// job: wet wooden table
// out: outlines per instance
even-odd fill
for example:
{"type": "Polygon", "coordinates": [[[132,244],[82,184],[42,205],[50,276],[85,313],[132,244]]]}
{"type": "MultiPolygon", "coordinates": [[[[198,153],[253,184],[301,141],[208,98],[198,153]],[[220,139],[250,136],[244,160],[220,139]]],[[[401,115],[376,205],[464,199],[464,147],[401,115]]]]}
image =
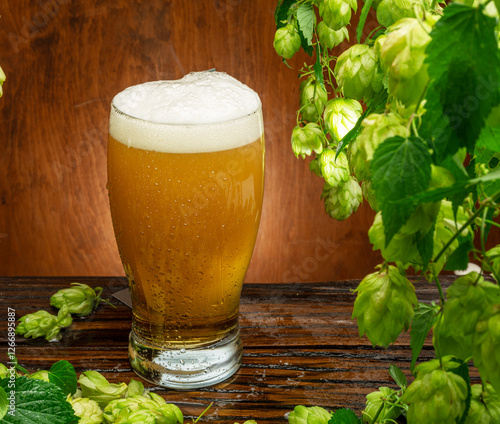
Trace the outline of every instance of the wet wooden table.
{"type": "MultiPolygon", "coordinates": [[[[366,394],[382,386],[394,386],[388,372],[390,364],[398,365],[411,380],[409,369],[411,354],[409,346],[409,334],[403,334],[390,349],[372,348],[366,337],[359,338],[356,322],[350,319],[355,296],[352,292],[359,280],[322,283],[276,284],[244,284],[241,303],[240,325],[244,349],[243,364],[237,373],[228,381],[206,389],[191,391],[177,391],[155,387],[145,382],[146,387],[179,406],[187,418],[197,416],[213,401],[212,406],[203,420],[230,424],[255,418],[259,424],[286,422],[285,414],[296,405],[321,406],[331,410],[347,407],[359,413],[363,408],[366,394]]],[[[90,369],[99,371],[112,382],[128,381],[136,376],[128,363],[127,344],[131,323],[131,309],[111,295],[127,287],[125,278],[0,278],[0,341],[1,345],[0,362],[7,362],[7,308],[14,308],[17,318],[40,309],[56,312],[49,304],[51,294],[73,282],[85,283],[93,287],[104,287],[103,298],[109,298],[116,308],[101,304],[95,313],[84,319],[75,318],[71,327],[65,330],[61,342],[49,343],[42,339],[16,338],[15,352],[20,364],[29,370],[47,369],[55,362],[62,359],[70,361],[78,373],[90,369]]],[[[436,290],[427,283],[414,281],[420,301],[438,300],[436,290]]],[[[428,339],[421,356],[429,359],[435,356],[428,339]]]]}

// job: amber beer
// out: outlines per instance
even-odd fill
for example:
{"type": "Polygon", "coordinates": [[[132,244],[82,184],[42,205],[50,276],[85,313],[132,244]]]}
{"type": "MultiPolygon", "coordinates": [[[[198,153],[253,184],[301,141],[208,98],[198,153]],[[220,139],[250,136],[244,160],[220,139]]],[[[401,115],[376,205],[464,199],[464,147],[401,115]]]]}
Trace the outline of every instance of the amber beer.
{"type": "Polygon", "coordinates": [[[192,73],[178,81],[149,83],[129,88],[116,96],[112,103],[108,147],[108,189],[114,229],[122,262],[128,278],[133,302],[133,319],[129,350],[132,366],[144,378],[164,386],[186,388],[210,385],[227,378],[238,369],[241,355],[238,321],[240,293],[255,243],[262,207],[264,142],[260,101],[254,92],[226,74],[215,72],[192,73]]]}

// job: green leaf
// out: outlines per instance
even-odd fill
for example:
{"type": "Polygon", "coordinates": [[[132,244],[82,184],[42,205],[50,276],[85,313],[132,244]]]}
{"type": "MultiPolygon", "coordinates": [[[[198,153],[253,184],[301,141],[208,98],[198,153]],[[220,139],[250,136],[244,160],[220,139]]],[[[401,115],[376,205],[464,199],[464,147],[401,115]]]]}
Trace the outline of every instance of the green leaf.
{"type": "Polygon", "coordinates": [[[65,395],[72,395],[76,392],[77,388],[77,375],[73,367],[67,360],[62,360],[57,362],[52,365],[49,371],[49,380],[60,388],[61,388],[65,395]]]}
{"type": "Polygon", "coordinates": [[[484,148],[490,150],[497,153],[500,149],[500,126],[495,126],[493,127],[489,126],[485,126],[482,130],[479,138],[476,144],[477,148],[484,148]]]}
{"type": "Polygon", "coordinates": [[[419,303],[416,309],[411,326],[410,335],[410,345],[412,352],[411,368],[412,374],[415,367],[416,362],[430,330],[435,323],[437,318],[436,315],[439,309],[439,306],[419,303]]]}
{"type": "Polygon", "coordinates": [[[407,388],[408,384],[407,379],[403,372],[402,372],[400,368],[393,364],[390,365],[389,373],[399,387],[404,390],[407,388]]]}
{"type": "Polygon", "coordinates": [[[359,42],[360,44],[363,31],[371,6],[373,2],[373,0],[366,0],[362,9],[357,28],[356,33],[358,44],[359,42]]]}
{"type": "Polygon", "coordinates": [[[466,147],[469,152],[473,151],[476,140],[493,106],[497,105],[500,99],[498,86],[500,65],[497,42],[494,31],[495,20],[484,15],[482,6],[475,8],[453,2],[451,5],[445,8],[442,18],[436,23],[431,33],[432,40],[426,49],[428,70],[430,81],[426,96],[426,112],[423,117],[419,134],[431,142],[438,163],[448,156],[452,155],[461,147],[466,147]]]}
{"type": "Polygon", "coordinates": [[[417,204],[406,203],[400,204],[396,207],[394,203],[403,198],[415,195],[426,190],[431,179],[431,157],[427,148],[419,138],[414,137],[404,138],[398,136],[387,139],[380,144],[375,151],[370,167],[372,171],[372,179],[377,201],[380,205],[383,219],[387,246],[391,239],[406,222],[414,211],[417,204]]]}
{"type": "Polygon", "coordinates": [[[3,387],[0,387],[0,420],[6,415],[8,408],[8,399],[7,394],[3,387]]]}
{"type": "Polygon", "coordinates": [[[469,411],[472,397],[470,376],[469,371],[469,367],[467,363],[457,358],[453,358],[454,362],[460,363],[460,366],[455,368],[449,369],[449,371],[463,378],[467,384],[468,392],[467,397],[465,401],[465,409],[463,414],[457,424],[464,424],[467,418],[469,411]]]}
{"type": "Polygon", "coordinates": [[[314,32],[315,19],[315,15],[314,10],[312,4],[308,3],[302,3],[298,8],[296,13],[299,30],[301,31],[304,38],[308,46],[312,46],[312,40],[314,32]]]}
{"type": "MultiPolygon", "coordinates": [[[[6,414],[1,423],[20,424],[74,424],[78,423],[79,419],[74,413],[73,409],[70,403],[66,401],[66,396],[60,388],[52,383],[36,379],[31,379],[23,376],[16,378],[14,388],[8,388],[9,392],[14,389],[15,395],[15,415],[6,414]]],[[[9,379],[3,378],[0,382],[0,387],[6,390],[10,383],[9,379]]]]}
{"type": "Polygon", "coordinates": [[[469,254],[474,248],[473,241],[468,237],[459,237],[459,245],[455,251],[449,256],[443,270],[451,271],[456,270],[464,270],[467,268],[469,261],[469,254]]]}
{"type": "Polygon", "coordinates": [[[434,237],[435,225],[434,224],[424,237],[419,237],[416,243],[420,256],[421,256],[423,269],[425,271],[427,268],[427,266],[432,258],[434,245],[434,237]]]}
{"type": "Polygon", "coordinates": [[[361,420],[356,416],[355,412],[349,409],[345,408],[344,409],[340,409],[334,412],[332,416],[328,422],[328,424],[361,424],[361,420]]]}
{"type": "Polygon", "coordinates": [[[291,7],[296,4],[296,0],[279,0],[274,15],[275,19],[276,29],[286,26],[290,12],[291,7]]]}

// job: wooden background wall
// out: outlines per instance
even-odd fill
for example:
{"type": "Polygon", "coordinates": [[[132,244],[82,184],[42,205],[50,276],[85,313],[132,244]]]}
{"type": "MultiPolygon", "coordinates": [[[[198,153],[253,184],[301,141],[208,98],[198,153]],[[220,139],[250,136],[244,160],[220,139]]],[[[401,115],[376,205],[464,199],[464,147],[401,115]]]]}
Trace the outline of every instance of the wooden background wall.
{"type": "Polygon", "coordinates": [[[359,278],[372,271],[379,259],[366,238],[374,213],[364,204],[355,216],[338,223],[326,215],[320,198],[322,181],[309,172],[307,162],[295,158],[290,148],[290,137],[298,104],[298,70],[306,57],[299,56],[290,61],[293,71],[283,65],[273,49],[275,0],[38,0],[0,0],[0,64],[8,77],[0,103],[0,275],[95,276],[123,275],[112,228],[106,189],[106,145],[108,113],[112,97],[127,86],[150,80],[179,78],[191,71],[215,68],[233,75],[257,91],[263,102],[267,154],[264,209],[259,236],[247,278],[248,282],[313,281],[359,278]]]}

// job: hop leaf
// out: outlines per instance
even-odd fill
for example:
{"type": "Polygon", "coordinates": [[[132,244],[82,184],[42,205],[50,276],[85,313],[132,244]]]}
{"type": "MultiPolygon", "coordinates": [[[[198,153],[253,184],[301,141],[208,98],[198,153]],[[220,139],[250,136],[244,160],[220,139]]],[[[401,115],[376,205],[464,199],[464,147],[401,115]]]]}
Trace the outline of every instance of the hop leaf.
{"type": "Polygon", "coordinates": [[[299,89],[300,112],[304,120],[311,122],[316,122],[322,114],[326,103],[328,99],[328,96],[325,90],[321,85],[319,81],[312,77],[310,77],[302,82],[299,89]]]}
{"type": "Polygon", "coordinates": [[[404,18],[389,27],[386,35],[377,39],[374,47],[379,56],[382,67],[388,75],[388,85],[389,93],[404,104],[409,106],[417,103],[421,96],[428,82],[427,66],[424,62],[425,58],[425,50],[431,39],[429,35],[431,27],[427,22],[412,18],[404,18]]]}
{"type": "Polygon", "coordinates": [[[409,423],[444,424],[455,424],[457,419],[464,413],[467,395],[467,384],[463,378],[449,370],[454,368],[460,364],[453,362],[451,357],[442,357],[443,368],[441,368],[439,360],[435,359],[421,364],[414,369],[417,375],[415,380],[407,389],[401,400],[409,405],[407,417],[409,423]]]}
{"type": "Polygon", "coordinates": [[[91,399],[97,402],[101,408],[105,408],[112,400],[120,398],[123,396],[127,388],[127,384],[125,383],[113,384],[108,382],[108,381],[103,375],[96,371],[84,371],[80,376],[78,382],[81,388],[83,396],[84,397],[91,399]]]}
{"type": "Polygon", "coordinates": [[[497,304],[488,306],[476,325],[473,340],[473,356],[474,364],[478,369],[483,382],[490,382],[496,392],[500,392],[500,304],[497,304]]]}
{"type": "Polygon", "coordinates": [[[68,304],[69,313],[82,317],[89,315],[97,305],[99,301],[99,297],[96,292],[100,293],[103,289],[97,286],[96,290],[85,284],[77,283],[71,283],[72,287],[59,290],[50,298],[51,305],[61,310],[64,304],[68,304]]]}
{"type": "Polygon", "coordinates": [[[363,423],[371,424],[387,422],[384,420],[395,420],[402,413],[401,408],[397,407],[393,408],[392,404],[397,400],[397,392],[393,389],[385,387],[380,387],[378,391],[371,392],[366,397],[367,400],[365,409],[362,412],[362,419],[363,423]],[[374,422],[373,420],[378,412],[381,406],[382,409],[378,416],[377,420],[374,422]]]}
{"type": "Polygon", "coordinates": [[[477,384],[471,386],[472,397],[469,412],[465,421],[464,424],[491,424],[500,423],[500,398],[491,385],[486,383],[483,390],[483,385],[477,384]]]}
{"type": "Polygon", "coordinates": [[[349,34],[347,28],[343,27],[337,31],[332,29],[322,21],[317,25],[316,31],[317,30],[319,40],[321,44],[324,49],[332,49],[342,43],[346,38],[349,42],[349,34]]]}
{"type": "Polygon", "coordinates": [[[417,300],[414,287],[411,283],[396,267],[388,266],[387,270],[370,274],[363,279],[355,291],[357,295],[354,306],[352,318],[357,318],[360,337],[365,333],[373,346],[378,345],[386,348],[395,341],[402,331],[406,331],[409,327],[414,314],[413,305],[417,305],[417,300]]]}
{"type": "Polygon", "coordinates": [[[273,45],[275,50],[277,54],[287,60],[292,58],[296,52],[300,49],[301,45],[301,39],[297,29],[295,25],[290,23],[285,26],[276,30],[273,45]]]}
{"type": "Polygon", "coordinates": [[[325,209],[328,215],[337,220],[344,220],[357,210],[362,201],[362,194],[361,189],[356,180],[350,177],[345,183],[335,186],[325,183],[321,199],[323,199],[325,203],[325,209]]]}
{"type": "Polygon", "coordinates": [[[319,7],[319,13],[326,25],[332,29],[337,31],[349,24],[351,17],[351,8],[356,12],[357,10],[357,0],[320,0],[319,7]]]}
{"type": "Polygon", "coordinates": [[[55,341],[60,340],[61,337],[60,330],[71,325],[72,321],[71,315],[69,314],[67,304],[60,309],[60,310],[57,316],[53,315],[46,311],[42,310],[24,316],[20,318],[20,322],[16,328],[16,334],[24,336],[26,338],[33,338],[44,337],[48,341],[55,341]]]}
{"type": "Polygon", "coordinates": [[[434,329],[433,340],[436,350],[442,355],[453,355],[465,361],[469,359],[472,355],[473,338],[476,325],[486,306],[500,301],[500,287],[487,281],[475,271],[456,279],[447,291],[447,300],[444,305],[442,317],[434,329]]]}
{"type": "Polygon", "coordinates": [[[379,68],[378,60],[373,49],[369,46],[365,44],[354,44],[340,55],[337,60],[334,70],[334,75],[340,90],[346,97],[357,100],[364,99],[365,101],[371,99],[375,93],[380,93],[383,89],[383,75],[379,68]]]}
{"type": "Polygon", "coordinates": [[[73,398],[70,396],[68,396],[68,400],[71,405],[72,406],[76,416],[77,416],[81,419],[77,422],[80,424],[99,424],[103,422],[103,412],[97,403],[93,400],[86,398],[73,398]]]}
{"type": "Polygon", "coordinates": [[[298,405],[294,409],[289,415],[288,420],[289,424],[328,424],[329,420],[332,414],[323,408],[317,406],[309,407],[298,405]]]}
{"type": "Polygon", "coordinates": [[[336,152],[330,149],[325,149],[319,157],[319,164],[322,175],[327,183],[332,187],[341,185],[347,182],[350,178],[347,156],[342,152],[336,157],[336,152]]]}
{"type": "Polygon", "coordinates": [[[323,151],[325,137],[319,125],[314,123],[309,123],[303,127],[297,126],[293,129],[291,139],[292,149],[296,157],[300,156],[303,158],[312,154],[312,152],[319,154],[323,151]]]}
{"type": "Polygon", "coordinates": [[[397,115],[392,112],[387,114],[369,114],[362,122],[362,129],[360,134],[350,146],[350,158],[351,170],[360,181],[370,178],[369,166],[376,148],[386,139],[394,136],[409,137],[409,132],[402,119],[397,115]]]}
{"type": "Polygon", "coordinates": [[[362,105],[357,101],[352,99],[338,98],[334,98],[326,104],[323,114],[325,125],[328,132],[332,137],[334,144],[340,142],[343,138],[355,125],[362,113],[362,105]]]}

